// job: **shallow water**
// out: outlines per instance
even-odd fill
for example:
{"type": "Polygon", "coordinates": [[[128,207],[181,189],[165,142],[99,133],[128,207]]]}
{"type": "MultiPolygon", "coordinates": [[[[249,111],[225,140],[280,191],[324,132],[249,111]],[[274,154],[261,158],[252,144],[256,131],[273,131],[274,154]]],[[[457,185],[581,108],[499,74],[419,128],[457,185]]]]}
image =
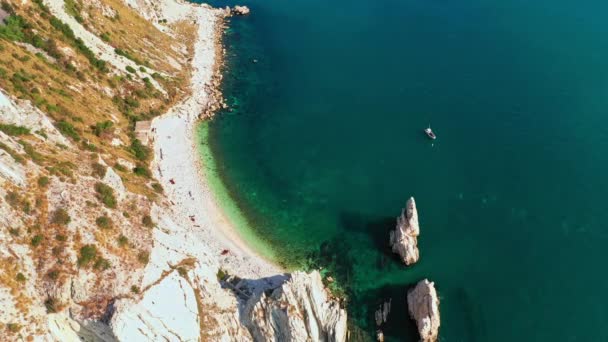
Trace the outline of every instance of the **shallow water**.
{"type": "Polygon", "coordinates": [[[259,237],[271,245],[280,260],[290,265],[322,265],[347,289],[352,320],[371,335],[374,330],[372,312],[383,299],[393,298],[393,312],[385,331],[391,340],[415,341],[414,327],[408,321],[404,306],[407,286],[426,277],[436,282],[441,298],[441,341],[608,341],[608,278],[603,271],[608,235],[608,212],[603,200],[608,194],[608,95],[608,3],[597,1],[473,1],[355,0],[349,2],[250,0],[252,16],[232,19],[226,41],[229,56],[224,91],[232,108],[207,125],[210,147],[224,186],[259,237]],[[387,248],[388,232],[409,195],[417,199],[421,225],[421,260],[415,267],[404,268],[387,248]],[[431,123],[439,138],[434,143],[426,139],[421,130],[431,123]]]}

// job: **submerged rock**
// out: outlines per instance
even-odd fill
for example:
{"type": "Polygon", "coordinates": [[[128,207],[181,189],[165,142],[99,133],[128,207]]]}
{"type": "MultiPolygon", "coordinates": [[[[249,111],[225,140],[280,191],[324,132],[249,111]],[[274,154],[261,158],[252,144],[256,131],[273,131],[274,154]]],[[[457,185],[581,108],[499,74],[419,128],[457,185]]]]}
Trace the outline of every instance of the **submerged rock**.
{"type": "Polygon", "coordinates": [[[384,335],[382,331],[380,330],[379,329],[376,333],[376,338],[378,342],[384,342],[384,335]]]}
{"type": "Polygon", "coordinates": [[[250,10],[247,6],[243,6],[237,5],[232,9],[231,13],[235,15],[244,16],[250,14],[250,10]]]}
{"type": "Polygon", "coordinates": [[[244,322],[255,341],[316,341],[339,342],[346,341],[347,329],[347,313],[339,304],[337,300],[331,298],[323,285],[319,272],[315,271],[309,274],[301,272],[296,272],[291,275],[291,279],[286,282],[280,287],[273,290],[269,295],[262,293],[253,297],[249,300],[245,309],[244,322]]]}
{"type": "Polygon", "coordinates": [[[418,215],[414,198],[412,196],[407,202],[405,207],[402,211],[401,215],[397,218],[397,225],[395,230],[390,232],[390,242],[393,252],[398,253],[406,265],[411,265],[419,260],[419,251],[417,245],[417,238],[420,232],[419,230],[418,215]]]}
{"type": "Polygon", "coordinates": [[[440,324],[439,305],[439,300],[433,282],[429,282],[426,278],[417,283],[416,287],[408,292],[407,297],[409,316],[416,321],[421,342],[433,342],[438,340],[438,332],[440,324]]]}
{"type": "Polygon", "coordinates": [[[388,302],[384,302],[378,309],[375,313],[375,319],[377,326],[381,326],[382,324],[387,322],[389,313],[391,309],[392,299],[388,299],[390,300],[388,302]]]}

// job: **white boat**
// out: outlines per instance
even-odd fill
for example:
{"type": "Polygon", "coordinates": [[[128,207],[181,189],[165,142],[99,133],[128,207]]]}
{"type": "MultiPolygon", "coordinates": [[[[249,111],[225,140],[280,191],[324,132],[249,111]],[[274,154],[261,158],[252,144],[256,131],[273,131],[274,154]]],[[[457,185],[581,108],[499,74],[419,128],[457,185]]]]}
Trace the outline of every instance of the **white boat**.
{"type": "Polygon", "coordinates": [[[427,136],[429,138],[432,140],[435,140],[436,138],[436,136],[432,130],[430,126],[424,130],[424,132],[427,136]]]}

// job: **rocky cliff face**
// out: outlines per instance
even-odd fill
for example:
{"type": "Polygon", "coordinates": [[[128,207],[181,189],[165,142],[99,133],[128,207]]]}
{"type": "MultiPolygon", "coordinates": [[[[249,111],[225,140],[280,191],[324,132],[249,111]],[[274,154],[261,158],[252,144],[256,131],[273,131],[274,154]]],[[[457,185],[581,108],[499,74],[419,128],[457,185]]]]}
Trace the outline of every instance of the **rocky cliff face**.
{"type": "Polygon", "coordinates": [[[402,211],[401,215],[397,219],[397,225],[395,230],[390,232],[390,242],[393,252],[399,254],[406,265],[410,265],[417,262],[419,259],[419,251],[417,245],[417,238],[420,232],[419,230],[418,215],[415,201],[413,197],[406,202],[406,206],[402,211]]]}
{"type": "Polygon", "coordinates": [[[320,273],[315,271],[309,274],[298,272],[291,275],[291,279],[280,287],[274,290],[270,294],[262,293],[250,299],[245,310],[244,320],[255,341],[346,341],[347,325],[346,327],[347,316],[346,312],[336,300],[330,298],[322,283],[320,273]]]}
{"type": "MultiPolygon", "coordinates": [[[[189,147],[190,141],[177,140],[193,128],[184,117],[197,117],[209,104],[217,53],[216,36],[225,12],[179,0],[104,0],[82,1],[43,0],[39,1],[9,1],[1,7],[9,9],[12,29],[0,32],[0,267],[0,341],[36,340],[47,341],[264,341],[283,340],[344,341],[346,332],[346,313],[324,290],[319,274],[294,274],[286,284],[285,277],[260,267],[234,245],[218,240],[217,220],[211,220],[211,210],[194,211],[202,202],[191,189],[191,178],[174,176],[159,160],[156,145],[146,146],[132,138],[131,120],[171,118],[154,128],[166,138],[189,147]],[[225,270],[249,279],[227,289],[217,276],[225,270]],[[178,183],[163,180],[161,172],[178,183]],[[255,317],[269,318],[260,323],[255,317]]],[[[184,169],[186,163],[172,163],[184,169]]]]}
{"type": "Polygon", "coordinates": [[[420,336],[421,342],[432,342],[437,341],[440,323],[439,308],[439,300],[433,282],[429,282],[426,278],[417,284],[414,289],[410,290],[407,297],[409,314],[416,322],[420,336]]]}

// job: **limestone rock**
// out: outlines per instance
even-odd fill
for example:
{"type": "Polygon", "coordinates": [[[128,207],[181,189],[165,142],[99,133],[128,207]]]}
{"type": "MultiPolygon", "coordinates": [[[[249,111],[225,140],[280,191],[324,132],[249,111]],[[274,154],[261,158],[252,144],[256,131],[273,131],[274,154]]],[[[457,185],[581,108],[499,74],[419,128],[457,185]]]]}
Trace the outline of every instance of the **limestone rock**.
{"type": "Polygon", "coordinates": [[[416,287],[408,292],[407,298],[408,304],[408,309],[410,317],[416,321],[420,337],[420,341],[425,342],[433,342],[438,340],[438,332],[440,324],[439,305],[439,300],[433,282],[429,282],[426,278],[417,283],[416,287]]]}
{"type": "Polygon", "coordinates": [[[246,6],[241,6],[237,5],[232,9],[232,13],[235,15],[244,16],[250,14],[250,9],[246,6]]]}
{"type": "Polygon", "coordinates": [[[419,259],[419,251],[417,245],[417,238],[420,232],[419,230],[418,215],[414,198],[412,196],[407,202],[405,207],[402,211],[401,215],[397,218],[397,225],[395,230],[390,232],[390,242],[393,252],[398,253],[406,265],[410,265],[417,262],[419,259]]]}
{"type": "Polygon", "coordinates": [[[322,282],[318,270],[308,274],[299,271],[292,274],[291,279],[275,290],[269,295],[262,293],[253,297],[249,300],[245,309],[244,322],[251,333],[255,341],[334,341],[339,342],[346,341],[347,329],[347,313],[336,300],[330,298],[322,282]]]}
{"type": "Polygon", "coordinates": [[[114,189],[119,200],[123,199],[126,194],[126,188],[125,188],[121,178],[111,167],[108,167],[105,175],[103,181],[105,183],[114,189]]]}
{"type": "Polygon", "coordinates": [[[110,326],[117,339],[121,341],[198,341],[200,334],[199,312],[194,290],[185,279],[181,278],[175,270],[144,293],[141,300],[123,299],[117,300],[114,306],[114,314],[110,322],[110,326]]]}

